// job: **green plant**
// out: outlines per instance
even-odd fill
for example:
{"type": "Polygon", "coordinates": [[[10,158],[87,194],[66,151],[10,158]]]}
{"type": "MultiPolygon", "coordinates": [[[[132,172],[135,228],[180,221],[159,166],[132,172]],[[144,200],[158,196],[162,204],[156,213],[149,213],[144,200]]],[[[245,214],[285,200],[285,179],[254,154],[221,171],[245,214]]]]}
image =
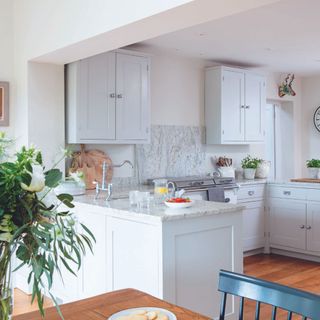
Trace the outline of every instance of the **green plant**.
{"type": "Polygon", "coordinates": [[[252,158],[249,154],[248,156],[244,158],[241,162],[241,165],[243,169],[256,169],[261,161],[263,160],[256,158],[252,158]]]}
{"type": "Polygon", "coordinates": [[[320,160],[318,159],[310,159],[312,160],[307,160],[306,163],[308,168],[320,168],[320,160]]]}
{"type": "MultiPolygon", "coordinates": [[[[44,317],[43,303],[44,299],[44,289],[48,291],[55,303],[62,320],[63,317],[53,295],[50,292],[54,278],[57,274],[61,276],[60,265],[76,276],[75,268],[80,269],[82,257],[88,247],[92,252],[92,244],[95,240],[93,235],[87,227],[81,224],[83,233],[77,232],[77,221],[69,210],[75,207],[72,203],[73,197],[68,194],[55,195],[53,189],[57,187],[62,177],[62,172],[55,167],[46,171],[43,166],[41,153],[34,148],[24,148],[16,156],[16,160],[0,163],[0,302],[0,320],[9,320],[9,306],[4,302],[10,300],[7,296],[8,290],[8,270],[13,253],[20,263],[14,271],[24,266],[28,266],[30,270],[28,281],[32,286],[32,302],[36,297],[41,315],[44,317]]],[[[60,160],[64,159],[64,155],[60,160]]]]}

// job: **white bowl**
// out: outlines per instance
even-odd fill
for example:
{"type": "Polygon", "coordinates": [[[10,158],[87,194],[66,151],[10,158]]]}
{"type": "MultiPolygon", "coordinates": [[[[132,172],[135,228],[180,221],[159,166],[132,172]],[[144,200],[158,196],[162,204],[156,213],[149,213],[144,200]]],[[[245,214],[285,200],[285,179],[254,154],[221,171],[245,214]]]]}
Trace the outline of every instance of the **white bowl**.
{"type": "Polygon", "coordinates": [[[171,312],[165,309],[153,307],[142,307],[138,308],[135,308],[123,310],[114,314],[110,317],[109,316],[108,320],[115,320],[121,316],[125,316],[130,315],[135,311],[140,310],[144,310],[148,312],[151,311],[158,311],[168,316],[169,320],[177,320],[176,316],[171,312]]]}
{"type": "Polygon", "coordinates": [[[190,202],[187,202],[177,203],[165,201],[165,204],[167,207],[175,209],[188,208],[192,206],[194,202],[193,200],[190,200],[190,202]]]}

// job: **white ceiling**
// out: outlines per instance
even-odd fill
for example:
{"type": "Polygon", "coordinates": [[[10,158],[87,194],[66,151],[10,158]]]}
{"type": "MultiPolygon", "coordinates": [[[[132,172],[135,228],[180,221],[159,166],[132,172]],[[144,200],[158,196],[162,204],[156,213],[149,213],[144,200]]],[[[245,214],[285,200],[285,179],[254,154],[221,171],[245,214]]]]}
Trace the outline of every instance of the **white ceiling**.
{"type": "Polygon", "coordinates": [[[308,75],[320,73],[320,0],[284,0],[276,3],[193,27],[142,42],[140,45],[151,47],[186,56],[206,59],[223,64],[229,64],[247,67],[260,67],[267,70],[277,72],[292,72],[302,75],[308,75]]]}

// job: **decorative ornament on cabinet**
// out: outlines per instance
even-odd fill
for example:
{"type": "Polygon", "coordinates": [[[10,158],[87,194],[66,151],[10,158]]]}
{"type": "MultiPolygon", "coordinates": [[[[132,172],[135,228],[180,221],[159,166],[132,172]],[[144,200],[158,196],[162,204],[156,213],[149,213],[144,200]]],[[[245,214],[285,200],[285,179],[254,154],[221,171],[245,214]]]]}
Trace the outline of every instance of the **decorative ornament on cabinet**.
{"type": "Polygon", "coordinates": [[[288,73],[283,82],[279,85],[279,97],[283,97],[286,95],[291,96],[295,96],[296,94],[297,93],[293,90],[292,85],[295,78],[294,74],[292,74],[288,73]]]}

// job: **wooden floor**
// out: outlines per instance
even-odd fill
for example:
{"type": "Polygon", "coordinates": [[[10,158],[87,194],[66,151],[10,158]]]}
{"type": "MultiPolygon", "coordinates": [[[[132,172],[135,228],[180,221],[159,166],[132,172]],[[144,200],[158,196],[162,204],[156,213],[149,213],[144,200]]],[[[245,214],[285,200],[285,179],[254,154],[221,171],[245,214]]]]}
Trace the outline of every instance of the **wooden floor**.
{"type": "MultiPolygon", "coordinates": [[[[320,294],[320,264],[318,263],[301,260],[275,255],[264,255],[247,256],[244,261],[244,271],[246,274],[282,284],[298,288],[318,294],[320,294]]],[[[20,314],[35,310],[37,308],[37,304],[30,305],[30,296],[26,295],[16,288],[15,293],[14,314],[20,314]]],[[[246,303],[245,308],[245,320],[249,320],[254,319],[254,304],[250,303],[246,303]]],[[[261,312],[261,320],[270,319],[271,309],[266,306],[263,306],[261,312]]],[[[286,317],[283,313],[279,313],[279,320],[286,319],[286,317]]],[[[50,306],[53,304],[48,299],[45,303],[46,306],[50,306]]],[[[293,319],[301,319],[301,317],[296,317],[293,319]]]]}
{"type": "MultiPolygon", "coordinates": [[[[320,294],[320,265],[319,263],[295,259],[276,255],[254,255],[256,256],[246,257],[244,261],[244,272],[249,275],[300,289],[314,293],[320,294]]],[[[244,309],[245,313],[244,319],[247,320],[254,319],[255,305],[254,303],[247,302],[244,309]]],[[[271,308],[267,306],[262,306],[260,319],[271,319],[271,308]]],[[[286,320],[286,313],[280,311],[276,320],[286,320]]],[[[301,320],[301,316],[295,316],[292,318],[301,320]]]]}

